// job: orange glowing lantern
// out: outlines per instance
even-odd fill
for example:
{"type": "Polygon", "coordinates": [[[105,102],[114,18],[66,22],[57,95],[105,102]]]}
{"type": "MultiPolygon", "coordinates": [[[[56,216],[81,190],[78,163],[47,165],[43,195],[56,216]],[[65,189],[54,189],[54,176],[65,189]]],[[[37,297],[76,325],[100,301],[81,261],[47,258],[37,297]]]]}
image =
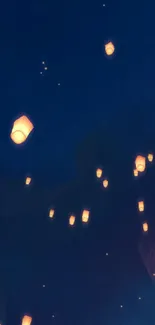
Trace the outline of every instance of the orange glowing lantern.
{"type": "Polygon", "coordinates": [[[102,174],[102,169],[98,168],[96,171],[96,174],[97,178],[101,178],[102,174]]]}
{"type": "Polygon", "coordinates": [[[149,162],[152,162],[153,160],[153,154],[148,154],[148,156],[147,157],[149,162]]]}
{"type": "Polygon", "coordinates": [[[31,183],[31,177],[27,177],[25,181],[25,184],[28,185],[31,183]]]}
{"type": "Polygon", "coordinates": [[[82,217],[82,221],[83,223],[87,223],[89,220],[89,211],[87,210],[83,210],[82,217]]]}
{"type": "Polygon", "coordinates": [[[72,226],[75,224],[75,216],[73,215],[72,214],[69,218],[69,225],[72,226]]]}
{"type": "Polygon", "coordinates": [[[147,233],[149,228],[148,225],[147,221],[146,223],[145,221],[142,226],[144,234],[145,233],[147,233]]]}
{"type": "Polygon", "coordinates": [[[25,142],[30,133],[33,129],[34,127],[30,120],[25,116],[23,115],[14,122],[10,137],[11,137],[12,141],[17,144],[21,144],[21,143],[25,142]]]}
{"type": "Polygon", "coordinates": [[[25,315],[22,320],[22,325],[31,325],[32,319],[32,317],[25,315]]]}
{"type": "Polygon", "coordinates": [[[144,210],[144,201],[139,201],[138,204],[138,208],[140,212],[143,212],[144,210]]]}
{"type": "Polygon", "coordinates": [[[138,175],[138,170],[136,169],[135,168],[133,172],[135,177],[139,176],[138,175]]]}
{"type": "Polygon", "coordinates": [[[105,44],[105,51],[108,56],[112,55],[114,53],[115,49],[114,44],[111,42],[107,42],[109,43],[105,44]]]}
{"type": "Polygon", "coordinates": [[[49,213],[49,217],[52,218],[54,217],[54,209],[50,209],[49,213]]]}
{"type": "Polygon", "coordinates": [[[135,162],[136,168],[138,172],[144,172],[146,165],[146,158],[142,156],[138,155],[140,156],[137,156],[135,162]]]}
{"type": "Polygon", "coordinates": [[[106,188],[108,187],[108,180],[106,179],[104,180],[103,181],[103,187],[106,188]]]}

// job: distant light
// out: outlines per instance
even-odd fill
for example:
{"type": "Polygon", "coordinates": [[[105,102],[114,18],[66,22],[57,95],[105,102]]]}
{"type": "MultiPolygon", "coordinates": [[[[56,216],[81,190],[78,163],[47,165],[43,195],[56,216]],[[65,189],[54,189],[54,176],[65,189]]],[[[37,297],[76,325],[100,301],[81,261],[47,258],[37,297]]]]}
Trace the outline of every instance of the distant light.
{"type": "Polygon", "coordinates": [[[42,64],[45,64],[45,61],[42,61],[42,64]]]}
{"type": "Polygon", "coordinates": [[[56,317],[54,316],[56,315],[52,315],[52,318],[56,317]]]}
{"type": "Polygon", "coordinates": [[[123,308],[123,305],[120,305],[120,308],[123,308]]]}
{"type": "Polygon", "coordinates": [[[103,4],[103,7],[105,7],[105,4],[103,4]]]}
{"type": "Polygon", "coordinates": [[[45,288],[45,284],[44,283],[43,288],[45,288]]]}
{"type": "Polygon", "coordinates": [[[40,72],[41,76],[43,73],[44,72],[40,72]]]}
{"type": "Polygon", "coordinates": [[[143,298],[139,297],[138,296],[138,300],[141,300],[143,298]]]}
{"type": "Polygon", "coordinates": [[[155,273],[153,273],[154,278],[155,277],[155,273]]]}
{"type": "Polygon", "coordinates": [[[44,67],[44,70],[48,70],[48,68],[46,67],[44,67]]]}
{"type": "Polygon", "coordinates": [[[58,83],[58,86],[60,86],[60,83],[58,83]]]}
{"type": "Polygon", "coordinates": [[[108,252],[107,254],[106,252],[106,256],[109,256],[108,252]]]}

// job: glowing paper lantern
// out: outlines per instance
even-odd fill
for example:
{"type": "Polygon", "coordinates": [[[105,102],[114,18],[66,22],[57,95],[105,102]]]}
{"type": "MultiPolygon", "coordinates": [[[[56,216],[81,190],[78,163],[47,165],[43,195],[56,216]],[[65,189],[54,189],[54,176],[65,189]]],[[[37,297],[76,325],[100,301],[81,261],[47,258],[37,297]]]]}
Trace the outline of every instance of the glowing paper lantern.
{"type": "Polygon", "coordinates": [[[148,223],[146,222],[144,222],[142,226],[144,234],[145,233],[149,232],[148,231],[148,223]]]}
{"type": "Polygon", "coordinates": [[[109,43],[105,44],[105,51],[108,56],[112,55],[114,53],[115,49],[115,48],[112,42],[107,42],[109,43]]]}
{"type": "Polygon", "coordinates": [[[96,171],[96,174],[97,178],[101,178],[102,174],[102,169],[98,168],[96,171]]]}
{"type": "Polygon", "coordinates": [[[54,209],[50,209],[49,213],[49,217],[52,218],[54,217],[54,209]]]}
{"type": "Polygon", "coordinates": [[[140,155],[136,157],[135,164],[136,168],[138,172],[144,172],[146,165],[146,158],[142,156],[141,157],[140,155]]]}
{"type": "Polygon", "coordinates": [[[25,141],[34,127],[30,120],[25,116],[22,116],[14,122],[10,137],[11,137],[12,141],[17,144],[21,144],[21,143],[25,142],[25,141]]]}
{"type": "Polygon", "coordinates": [[[22,325],[31,325],[32,319],[32,317],[25,315],[22,320],[22,325]]]}
{"type": "Polygon", "coordinates": [[[108,187],[108,180],[106,179],[104,180],[103,181],[103,187],[106,188],[108,187]]]}
{"type": "Polygon", "coordinates": [[[152,162],[153,160],[153,154],[148,154],[148,156],[147,157],[149,162],[152,162]]]}
{"type": "Polygon", "coordinates": [[[75,216],[73,215],[71,215],[69,219],[69,225],[73,226],[75,223],[75,216]]]}
{"type": "Polygon", "coordinates": [[[87,210],[83,210],[82,217],[82,221],[83,223],[87,223],[89,219],[89,211],[87,210]]]}
{"type": "Polygon", "coordinates": [[[139,201],[138,204],[138,208],[140,212],[143,212],[144,210],[144,201],[139,201]]]}
{"type": "Polygon", "coordinates": [[[139,176],[138,175],[138,170],[136,169],[135,168],[133,172],[135,177],[139,176]]]}
{"type": "Polygon", "coordinates": [[[31,177],[27,177],[25,181],[25,184],[28,185],[31,183],[31,177]]]}

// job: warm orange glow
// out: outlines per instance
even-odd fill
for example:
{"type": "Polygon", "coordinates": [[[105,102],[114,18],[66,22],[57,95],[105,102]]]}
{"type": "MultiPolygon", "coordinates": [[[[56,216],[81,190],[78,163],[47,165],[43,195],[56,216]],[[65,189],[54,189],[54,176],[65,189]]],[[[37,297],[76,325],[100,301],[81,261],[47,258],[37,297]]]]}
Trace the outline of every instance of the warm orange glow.
{"type": "Polygon", "coordinates": [[[31,325],[32,319],[32,317],[25,315],[22,320],[22,325],[31,325]]]}
{"type": "Polygon", "coordinates": [[[133,172],[135,177],[139,176],[138,175],[138,170],[136,169],[135,168],[133,172]]]}
{"type": "Polygon", "coordinates": [[[108,187],[108,180],[106,179],[104,180],[103,181],[103,187],[106,188],[108,187]]]}
{"type": "Polygon", "coordinates": [[[144,172],[146,165],[146,158],[142,156],[137,156],[135,162],[136,168],[138,172],[144,172]]]}
{"type": "Polygon", "coordinates": [[[153,154],[148,154],[147,158],[148,156],[148,161],[151,162],[153,161],[153,154]]]}
{"type": "Polygon", "coordinates": [[[111,42],[110,42],[106,44],[105,47],[105,51],[108,56],[112,55],[114,53],[115,49],[114,44],[111,42]]]}
{"type": "Polygon", "coordinates": [[[11,137],[12,141],[17,144],[21,144],[21,143],[25,142],[25,141],[34,127],[30,120],[25,116],[22,116],[14,122],[10,137],[11,137]]]}
{"type": "Polygon", "coordinates": [[[49,213],[49,217],[52,218],[54,217],[54,209],[50,209],[49,213]]]}
{"type": "Polygon", "coordinates": [[[148,232],[148,224],[149,223],[145,222],[143,224],[143,232],[146,232],[144,233],[148,232]]]}
{"type": "Polygon", "coordinates": [[[138,208],[140,212],[143,212],[144,210],[144,201],[139,201],[138,204],[138,208]]]}
{"type": "Polygon", "coordinates": [[[102,174],[102,169],[98,168],[96,171],[96,174],[97,178],[101,178],[102,174]]]}
{"type": "Polygon", "coordinates": [[[75,223],[75,216],[73,215],[72,214],[69,218],[69,225],[73,226],[75,223]]]}
{"type": "Polygon", "coordinates": [[[82,217],[82,221],[83,223],[87,223],[89,219],[89,211],[87,210],[83,210],[82,217]]]}
{"type": "Polygon", "coordinates": [[[29,185],[31,182],[31,177],[27,177],[25,183],[27,185],[29,185]]]}

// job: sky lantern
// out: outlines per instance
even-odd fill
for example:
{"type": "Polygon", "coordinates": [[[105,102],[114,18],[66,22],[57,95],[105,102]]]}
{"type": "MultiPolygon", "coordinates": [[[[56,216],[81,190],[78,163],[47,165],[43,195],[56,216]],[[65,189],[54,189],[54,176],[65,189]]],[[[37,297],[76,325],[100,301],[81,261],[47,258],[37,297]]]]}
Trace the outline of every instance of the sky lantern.
{"type": "Polygon", "coordinates": [[[83,210],[82,217],[82,221],[83,223],[87,223],[89,220],[89,211],[87,210],[83,210]]]}
{"type": "Polygon", "coordinates": [[[24,115],[23,115],[14,122],[10,137],[11,137],[12,141],[17,144],[20,144],[26,141],[27,138],[33,129],[34,127],[30,120],[24,115]]]}
{"type": "Polygon", "coordinates": [[[138,204],[138,210],[141,212],[145,211],[144,210],[144,201],[139,201],[138,204]]]}
{"type": "Polygon", "coordinates": [[[32,317],[25,315],[22,320],[22,325],[31,325],[32,319],[32,317]]]}
{"type": "Polygon", "coordinates": [[[75,216],[73,215],[72,214],[69,218],[69,225],[72,226],[75,224],[75,216]]]}
{"type": "Polygon", "coordinates": [[[103,187],[106,188],[108,187],[108,180],[106,179],[104,180],[103,181],[103,187]]]}
{"type": "Polygon", "coordinates": [[[99,168],[96,170],[96,174],[97,178],[101,178],[102,174],[102,170],[103,169],[99,168]]]}
{"type": "Polygon", "coordinates": [[[25,184],[28,185],[31,183],[31,177],[26,177],[25,184]]]}
{"type": "Polygon", "coordinates": [[[153,154],[149,153],[147,157],[149,162],[152,162],[153,160],[153,154]]]}
{"type": "Polygon", "coordinates": [[[135,177],[138,177],[138,171],[139,170],[135,169],[133,171],[135,177]]]}
{"type": "Polygon", "coordinates": [[[109,43],[105,44],[105,51],[108,56],[112,55],[114,53],[115,49],[114,44],[111,42],[107,42],[109,43]]]}
{"type": "Polygon", "coordinates": [[[49,213],[49,217],[52,218],[54,217],[54,209],[50,209],[49,213]]]}
{"type": "Polygon", "coordinates": [[[144,172],[146,165],[146,158],[142,156],[138,155],[136,158],[135,163],[136,168],[138,172],[144,172]]]}
{"type": "Polygon", "coordinates": [[[145,233],[149,232],[148,231],[148,223],[147,222],[143,222],[142,226],[144,234],[145,233]]]}

